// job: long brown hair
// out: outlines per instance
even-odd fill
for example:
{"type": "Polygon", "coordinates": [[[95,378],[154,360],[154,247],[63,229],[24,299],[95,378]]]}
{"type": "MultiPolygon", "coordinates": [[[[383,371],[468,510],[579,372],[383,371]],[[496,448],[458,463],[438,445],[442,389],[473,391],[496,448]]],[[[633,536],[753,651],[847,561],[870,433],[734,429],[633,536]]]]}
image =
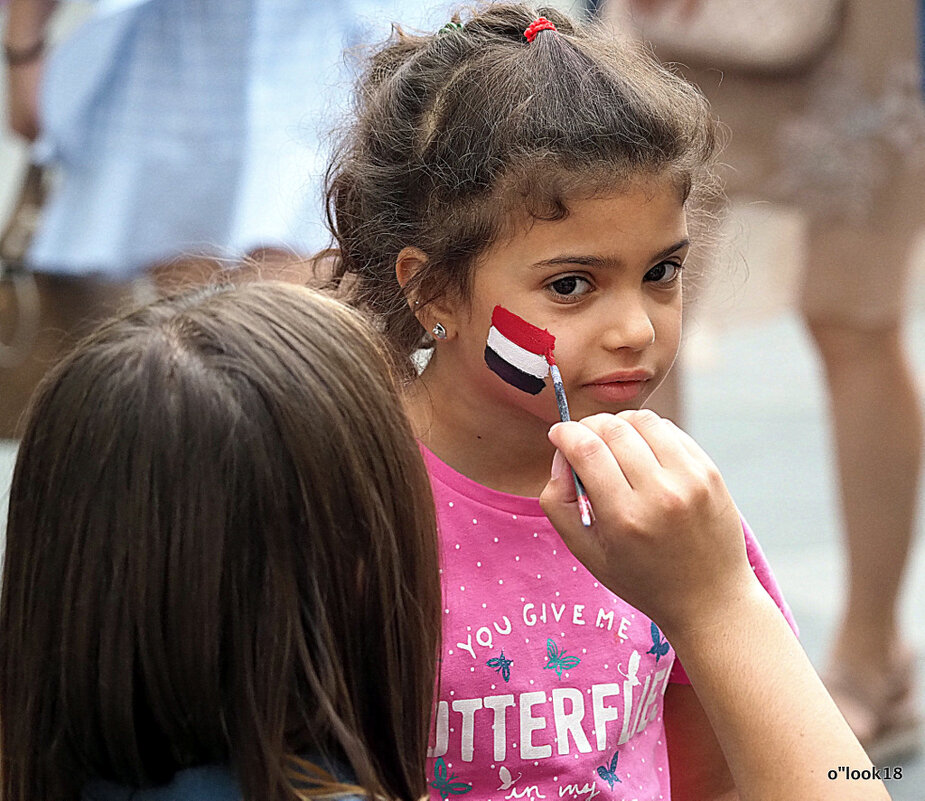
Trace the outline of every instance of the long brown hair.
{"type": "Polygon", "coordinates": [[[309,290],[269,282],[158,302],[101,328],[51,373],[36,396],[21,444],[12,483],[0,615],[0,752],[2,756],[2,801],[72,801],[86,781],[98,777],[137,788],[162,783],[180,769],[205,763],[227,763],[237,772],[245,799],[279,801],[296,797],[286,772],[290,756],[317,750],[352,767],[359,785],[371,794],[408,801],[426,794],[425,763],[439,633],[440,595],[434,513],[427,477],[378,338],[356,312],[309,290]]]}
{"type": "Polygon", "coordinates": [[[469,10],[435,34],[416,34],[396,28],[388,41],[372,54],[357,84],[354,121],[345,131],[327,174],[327,218],[339,248],[338,276],[351,278],[352,302],[376,317],[393,351],[403,360],[428,340],[406,300],[413,295],[421,307],[446,294],[467,299],[476,259],[517,222],[533,219],[555,220],[567,217],[569,199],[622,190],[634,179],[665,175],[673,180],[681,197],[713,197],[717,188],[712,167],[718,131],[703,97],[695,88],[659,64],[641,44],[616,38],[599,24],[579,24],[555,8],[519,3],[490,3],[469,10]],[[395,259],[406,246],[424,251],[428,262],[402,290],[395,277],[395,259]],[[558,32],[543,31],[529,44],[523,34],[528,25],[540,15],[554,22],[558,32]]]}

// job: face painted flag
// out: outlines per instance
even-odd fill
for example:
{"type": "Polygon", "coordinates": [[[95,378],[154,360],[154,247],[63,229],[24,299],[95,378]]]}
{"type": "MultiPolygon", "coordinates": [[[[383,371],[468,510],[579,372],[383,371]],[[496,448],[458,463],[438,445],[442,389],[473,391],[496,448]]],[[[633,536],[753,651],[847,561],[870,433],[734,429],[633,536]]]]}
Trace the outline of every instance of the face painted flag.
{"type": "MultiPolygon", "coordinates": [[[[533,395],[540,393],[545,386],[545,379],[551,372],[560,418],[564,422],[570,420],[564,385],[554,356],[555,336],[546,330],[536,327],[499,305],[494,307],[485,352],[485,360],[488,367],[506,382],[533,395]]],[[[585,489],[577,474],[572,470],[580,515],[583,525],[589,527],[593,520],[593,511],[585,489]]]]}
{"type": "Polygon", "coordinates": [[[489,368],[508,383],[528,393],[536,395],[545,387],[545,379],[550,370],[549,365],[554,362],[552,355],[556,338],[546,330],[532,325],[501,306],[496,306],[493,311],[485,352],[485,361],[489,368]]]}

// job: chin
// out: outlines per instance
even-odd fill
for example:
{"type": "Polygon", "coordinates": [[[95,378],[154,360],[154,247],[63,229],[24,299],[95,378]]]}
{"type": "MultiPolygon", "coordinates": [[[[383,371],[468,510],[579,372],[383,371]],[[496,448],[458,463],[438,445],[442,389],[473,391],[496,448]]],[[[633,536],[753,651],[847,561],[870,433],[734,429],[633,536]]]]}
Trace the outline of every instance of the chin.
{"type": "Polygon", "coordinates": [[[621,412],[637,410],[642,408],[641,404],[634,402],[628,403],[599,403],[577,406],[570,409],[572,415],[572,419],[579,420],[598,414],[617,414],[621,412]]]}

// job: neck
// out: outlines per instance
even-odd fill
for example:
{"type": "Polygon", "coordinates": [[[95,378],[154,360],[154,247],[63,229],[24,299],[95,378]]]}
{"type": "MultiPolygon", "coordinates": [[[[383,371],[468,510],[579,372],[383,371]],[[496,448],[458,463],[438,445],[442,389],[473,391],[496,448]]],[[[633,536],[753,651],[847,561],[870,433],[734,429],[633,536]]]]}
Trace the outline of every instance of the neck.
{"type": "Polygon", "coordinates": [[[537,497],[547,483],[554,450],[546,435],[550,425],[544,421],[526,413],[512,415],[509,408],[495,408],[474,392],[461,391],[452,381],[445,380],[439,364],[432,362],[420,377],[408,388],[405,398],[406,407],[417,438],[439,458],[451,467],[476,482],[492,489],[522,496],[537,497]]]}

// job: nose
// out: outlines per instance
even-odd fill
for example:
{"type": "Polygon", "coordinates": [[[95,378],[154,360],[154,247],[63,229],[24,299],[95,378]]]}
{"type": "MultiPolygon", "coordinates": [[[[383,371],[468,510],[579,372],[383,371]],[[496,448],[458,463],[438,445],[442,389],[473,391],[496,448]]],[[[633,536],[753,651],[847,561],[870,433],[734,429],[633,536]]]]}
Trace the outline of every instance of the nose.
{"type": "Polygon", "coordinates": [[[656,338],[656,331],[648,309],[643,298],[624,298],[620,302],[613,304],[603,339],[603,345],[610,350],[628,349],[634,351],[640,351],[652,345],[656,338]]]}

